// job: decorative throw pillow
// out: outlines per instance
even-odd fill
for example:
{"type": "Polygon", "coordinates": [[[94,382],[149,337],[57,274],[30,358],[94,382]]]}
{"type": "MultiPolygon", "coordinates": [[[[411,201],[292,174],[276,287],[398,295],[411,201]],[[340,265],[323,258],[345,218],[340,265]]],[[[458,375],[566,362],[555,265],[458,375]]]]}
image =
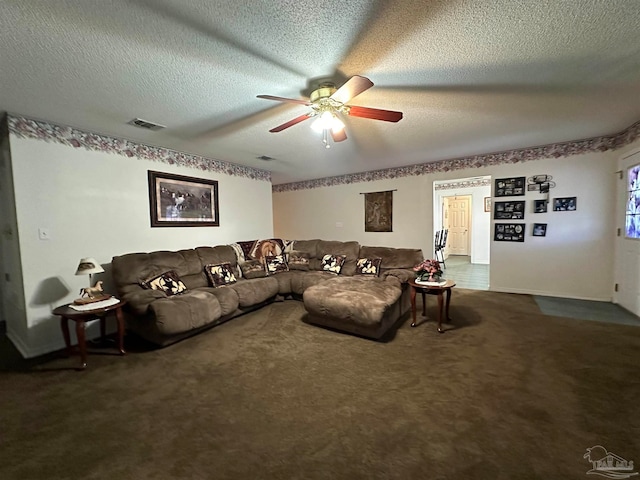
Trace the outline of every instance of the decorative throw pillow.
{"type": "Polygon", "coordinates": [[[144,288],[163,291],[169,296],[176,295],[185,292],[187,289],[184,283],[180,279],[178,275],[172,270],[170,270],[161,274],[140,282],[143,287],[144,288]]]}
{"type": "Polygon", "coordinates": [[[267,275],[271,275],[286,271],[290,270],[289,269],[284,255],[276,255],[274,256],[265,256],[265,268],[267,275]]]}
{"type": "Polygon", "coordinates": [[[248,279],[257,278],[266,276],[265,268],[263,262],[256,260],[248,260],[240,264],[240,268],[244,277],[248,279]]]}
{"type": "Polygon", "coordinates": [[[321,264],[321,270],[338,275],[340,272],[345,261],[346,257],[342,255],[334,255],[328,254],[323,256],[321,264]]]}
{"type": "Polygon", "coordinates": [[[288,265],[290,270],[296,270],[309,271],[309,253],[307,252],[298,251],[292,250],[288,255],[288,265]]]}
{"type": "Polygon", "coordinates": [[[210,283],[214,287],[218,287],[234,283],[237,281],[236,277],[230,264],[228,263],[224,263],[220,264],[209,264],[204,267],[205,271],[210,283]]]}
{"type": "Polygon", "coordinates": [[[356,274],[361,275],[365,275],[378,276],[380,272],[381,258],[361,258],[357,260],[356,270],[356,274]]]}

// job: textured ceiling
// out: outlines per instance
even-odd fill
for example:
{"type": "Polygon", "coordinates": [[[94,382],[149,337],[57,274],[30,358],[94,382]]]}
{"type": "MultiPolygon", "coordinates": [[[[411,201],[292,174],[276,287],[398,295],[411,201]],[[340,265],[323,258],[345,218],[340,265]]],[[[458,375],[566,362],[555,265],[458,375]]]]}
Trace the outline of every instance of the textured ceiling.
{"type": "Polygon", "coordinates": [[[0,5],[0,110],[271,171],[274,184],[373,170],[578,139],[619,132],[640,119],[640,2],[636,0],[567,0],[545,1],[513,0],[407,0],[385,1],[345,0],[220,1],[200,0],[1,0],[0,5]],[[346,118],[348,140],[326,149],[308,121],[273,135],[267,130],[308,111],[304,105],[278,103],[256,98],[259,93],[303,99],[321,79],[331,79],[339,85],[355,73],[370,78],[376,85],[352,100],[351,104],[403,111],[405,118],[396,124],[352,117],[346,118]],[[136,116],[169,127],[154,133],[126,124],[136,116]],[[264,154],[275,159],[267,162],[256,158],[264,154]]]}

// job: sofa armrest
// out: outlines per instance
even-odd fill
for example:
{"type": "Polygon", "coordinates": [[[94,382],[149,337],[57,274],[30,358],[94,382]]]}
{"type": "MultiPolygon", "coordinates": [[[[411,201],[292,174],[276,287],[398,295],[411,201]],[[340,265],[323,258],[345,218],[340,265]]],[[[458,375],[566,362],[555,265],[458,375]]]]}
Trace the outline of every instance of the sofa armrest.
{"type": "Polygon", "coordinates": [[[388,277],[394,277],[398,279],[402,283],[408,283],[408,281],[415,278],[415,272],[411,269],[389,269],[381,273],[381,277],[385,279],[388,277]]]}
{"type": "Polygon", "coordinates": [[[145,315],[149,309],[149,305],[159,298],[166,298],[167,296],[165,292],[159,290],[147,289],[141,289],[134,292],[130,292],[123,295],[122,299],[126,301],[128,306],[132,312],[138,315],[145,315]]]}

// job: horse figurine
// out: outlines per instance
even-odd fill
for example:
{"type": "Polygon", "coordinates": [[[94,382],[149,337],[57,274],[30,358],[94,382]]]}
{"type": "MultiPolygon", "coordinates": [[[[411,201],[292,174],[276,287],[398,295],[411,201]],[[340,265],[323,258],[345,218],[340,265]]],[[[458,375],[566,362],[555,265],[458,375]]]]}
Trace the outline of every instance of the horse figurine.
{"type": "Polygon", "coordinates": [[[86,297],[85,295],[91,299],[95,298],[97,296],[101,296],[103,293],[103,281],[97,281],[94,287],[85,287],[80,290],[80,298],[86,297]]]}

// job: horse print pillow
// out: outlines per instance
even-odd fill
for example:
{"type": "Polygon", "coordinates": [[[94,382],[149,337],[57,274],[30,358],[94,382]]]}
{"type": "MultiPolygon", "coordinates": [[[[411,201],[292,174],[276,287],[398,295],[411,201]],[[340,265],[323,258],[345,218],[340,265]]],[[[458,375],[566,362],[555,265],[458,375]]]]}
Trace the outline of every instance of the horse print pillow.
{"type": "Polygon", "coordinates": [[[223,263],[221,264],[210,264],[205,266],[204,269],[212,287],[219,287],[235,283],[237,279],[232,270],[230,263],[223,263]]]}
{"type": "Polygon", "coordinates": [[[361,258],[357,260],[356,271],[356,275],[365,275],[378,276],[380,272],[381,258],[361,258]]]}
{"type": "Polygon", "coordinates": [[[185,285],[174,271],[170,270],[154,277],[140,282],[143,287],[144,288],[163,291],[169,296],[176,295],[185,292],[187,289],[185,285]]]}
{"type": "Polygon", "coordinates": [[[334,255],[328,254],[323,256],[321,264],[321,270],[337,275],[339,274],[345,261],[346,257],[342,255],[334,255]]]}

